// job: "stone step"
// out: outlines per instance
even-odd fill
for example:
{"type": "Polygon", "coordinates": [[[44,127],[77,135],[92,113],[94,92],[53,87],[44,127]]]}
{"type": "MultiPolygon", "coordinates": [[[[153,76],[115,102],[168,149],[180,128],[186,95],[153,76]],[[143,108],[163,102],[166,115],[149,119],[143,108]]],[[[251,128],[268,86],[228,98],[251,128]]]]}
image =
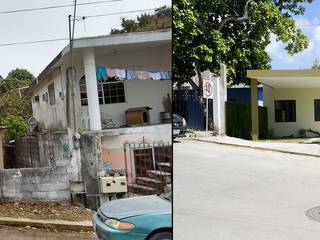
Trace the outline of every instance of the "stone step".
{"type": "Polygon", "coordinates": [[[160,191],[156,188],[151,187],[143,185],[137,184],[129,184],[128,187],[130,192],[132,192],[143,195],[151,195],[160,193],[160,191]]]}
{"type": "Polygon", "coordinates": [[[160,180],[148,177],[137,177],[136,180],[137,184],[153,187],[158,188],[162,188],[160,187],[164,185],[164,183],[160,180]]]}
{"type": "Polygon", "coordinates": [[[153,178],[158,180],[163,181],[167,183],[171,183],[171,174],[170,172],[155,170],[150,170],[146,171],[147,175],[151,178],[153,178]]]}
{"type": "Polygon", "coordinates": [[[160,171],[170,172],[172,171],[172,167],[170,163],[168,162],[159,162],[161,163],[157,163],[157,166],[160,171]]]}

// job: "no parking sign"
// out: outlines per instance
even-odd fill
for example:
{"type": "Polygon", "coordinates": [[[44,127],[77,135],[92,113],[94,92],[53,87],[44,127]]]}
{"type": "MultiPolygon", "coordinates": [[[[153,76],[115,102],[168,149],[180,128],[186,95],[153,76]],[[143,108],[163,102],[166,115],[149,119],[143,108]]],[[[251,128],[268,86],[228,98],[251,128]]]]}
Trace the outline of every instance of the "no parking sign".
{"type": "Polygon", "coordinates": [[[213,81],[209,80],[205,79],[207,80],[203,80],[203,98],[208,98],[213,99],[213,81]]]}

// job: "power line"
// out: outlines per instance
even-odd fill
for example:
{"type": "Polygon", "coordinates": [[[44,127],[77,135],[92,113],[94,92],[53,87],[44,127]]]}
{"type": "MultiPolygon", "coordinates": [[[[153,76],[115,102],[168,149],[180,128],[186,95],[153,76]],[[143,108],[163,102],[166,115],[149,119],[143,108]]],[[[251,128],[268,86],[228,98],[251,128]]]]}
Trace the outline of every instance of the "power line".
{"type": "MultiPolygon", "coordinates": [[[[20,9],[14,10],[0,11],[0,14],[8,14],[26,12],[37,11],[54,9],[70,7],[72,7],[75,5],[73,4],[68,4],[64,5],[59,5],[44,7],[34,8],[20,9]]],[[[111,2],[116,2],[125,1],[123,0],[106,0],[102,1],[88,2],[83,3],[79,3],[76,5],[80,6],[89,5],[106,3],[111,2]]]]}
{"type": "MultiPolygon", "coordinates": [[[[52,42],[65,41],[70,39],[68,38],[57,38],[53,39],[48,39],[31,41],[17,42],[10,43],[6,43],[0,44],[0,47],[8,46],[23,45],[32,44],[45,43],[52,42]]],[[[152,8],[154,9],[143,9],[130,11],[118,12],[114,13],[97,15],[83,16],[82,17],[78,16],[79,19],[75,19],[78,20],[85,20],[86,18],[97,17],[105,16],[118,15],[127,13],[142,12],[154,10],[158,9],[156,8],[152,8]]],[[[78,3],[77,5],[79,5],[78,3]]]]}
{"type": "Polygon", "coordinates": [[[70,39],[68,38],[58,38],[54,39],[49,39],[33,41],[17,42],[12,43],[8,43],[0,44],[0,47],[6,46],[21,45],[32,44],[43,43],[52,42],[65,41],[70,39]]]}

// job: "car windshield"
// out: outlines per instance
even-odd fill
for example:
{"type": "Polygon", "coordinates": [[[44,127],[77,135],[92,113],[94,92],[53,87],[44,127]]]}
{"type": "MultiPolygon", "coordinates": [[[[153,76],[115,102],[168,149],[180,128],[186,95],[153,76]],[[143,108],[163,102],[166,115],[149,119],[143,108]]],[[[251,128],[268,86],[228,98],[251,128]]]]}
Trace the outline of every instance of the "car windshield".
{"type": "Polygon", "coordinates": [[[165,200],[172,202],[172,192],[167,192],[169,193],[163,193],[159,195],[159,197],[165,200]]]}
{"type": "Polygon", "coordinates": [[[182,121],[180,116],[176,114],[173,114],[173,122],[181,122],[182,121]]]}

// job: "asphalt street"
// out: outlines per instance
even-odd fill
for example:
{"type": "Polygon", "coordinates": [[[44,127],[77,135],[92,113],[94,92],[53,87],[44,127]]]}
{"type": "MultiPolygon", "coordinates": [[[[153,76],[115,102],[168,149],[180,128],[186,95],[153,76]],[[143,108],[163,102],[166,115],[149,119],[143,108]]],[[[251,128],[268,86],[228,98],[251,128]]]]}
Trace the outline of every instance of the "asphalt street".
{"type": "Polygon", "coordinates": [[[268,151],[249,149],[183,139],[180,143],[174,143],[174,240],[210,239],[217,240],[306,240],[320,239],[320,222],[311,220],[304,213],[309,209],[320,205],[320,158],[294,155],[268,151]]]}
{"type": "Polygon", "coordinates": [[[14,227],[0,226],[0,239],[3,240],[92,240],[96,239],[94,234],[92,233],[88,233],[64,232],[57,232],[52,230],[40,229],[31,229],[14,227]]]}

